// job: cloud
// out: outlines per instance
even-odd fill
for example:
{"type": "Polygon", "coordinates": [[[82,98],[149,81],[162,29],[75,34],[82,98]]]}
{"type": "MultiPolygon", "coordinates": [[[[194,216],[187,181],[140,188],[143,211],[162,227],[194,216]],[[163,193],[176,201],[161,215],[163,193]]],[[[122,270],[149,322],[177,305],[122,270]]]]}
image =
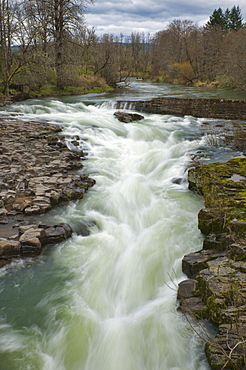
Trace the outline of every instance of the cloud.
{"type": "MultiPolygon", "coordinates": [[[[189,2],[182,0],[121,0],[120,2],[111,0],[95,0],[95,5],[90,7],[90,13],[86,14],[86,22],[90,27],[94,27],[97,35],[101,35],[107,33],[130,35],[132,31],[151,33],[155,33],[166,28],[169,23],[178,18],[182,20],[188,19],[193,21],[199,25],[204,25],[208,20],[214,9],[221,7],[224,11],[228,7],[230,10],[235,4],[235,0],[224,0],[221,6],[221,1],[213,0],[189,0],[189,2]]],[[[246,5],[244,0],[244,4],[238,4],[242,12],[243,17],[246,17],[246,5]]]]}

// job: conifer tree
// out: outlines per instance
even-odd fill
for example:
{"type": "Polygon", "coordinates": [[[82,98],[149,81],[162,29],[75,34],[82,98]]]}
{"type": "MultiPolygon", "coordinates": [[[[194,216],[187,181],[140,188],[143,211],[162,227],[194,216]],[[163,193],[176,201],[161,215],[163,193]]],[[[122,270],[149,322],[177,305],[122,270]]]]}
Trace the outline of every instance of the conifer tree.
{"type": "Polygon", "coordinates": [[[231,10],[230,12],[229,8],[227,8],[224,15],[225,19],[226,30],[227,29],[229,28],[230,19],[231,15],[231,10]]]}
{"type": "Polygon", "coordinates": [[[231,9],[228,24],[227,23],[227,28],[230,30],[234,30],[236,31],[243,27],[243,20],[239,6],[235,6],[231,9]]]}
{"type": "Polygon", "coordinates": [[[215,9],[209,19],[209,20],[204,28],[208,30],[213,28],[217,26],[222,27],[220,28],[225,29],[226,27],[226,21],[225,16],[221,8],[217,8],[219,9],[215,9]]]}
{"type": "Polygon", "coordinates": [[[228,30],[232,30],[236,31],[243,27],[243,18],[239,6],[234,6],[230,11],[228,7],[225,12],[224,14],[221,8],[219,8],[214,10],[207,23],[204,28],[207,30],[211,30],[215,27],[220,27],[221,29],[228,30]]]}

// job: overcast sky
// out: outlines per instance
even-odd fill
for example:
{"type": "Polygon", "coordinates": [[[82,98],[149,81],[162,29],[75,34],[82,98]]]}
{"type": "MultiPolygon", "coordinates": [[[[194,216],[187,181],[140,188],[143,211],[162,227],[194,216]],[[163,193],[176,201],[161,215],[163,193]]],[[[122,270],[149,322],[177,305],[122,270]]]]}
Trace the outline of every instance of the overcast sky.
{"type": "Polygon", "coordinates": [[[231,9],[235,5],[240,7],[245,23],[246,21],[246,0],[239,0],[238,2],[227,0],[218,1],[216,0],[95,0],[95,4],[90,6],[90,12],[85,16],[86,22],[90,27],[94,27],[97,35],[99,36],[105,33],[111,33],[117,35],[121,33],[125,36],[130,35],[132,31],[143,32],[152,34],[164,29],[175,19],[186,20],[191,20],[200,25],[204,25],[208,20],[214,9],[221,7],[224,12],[227,8],[231,9]]]}

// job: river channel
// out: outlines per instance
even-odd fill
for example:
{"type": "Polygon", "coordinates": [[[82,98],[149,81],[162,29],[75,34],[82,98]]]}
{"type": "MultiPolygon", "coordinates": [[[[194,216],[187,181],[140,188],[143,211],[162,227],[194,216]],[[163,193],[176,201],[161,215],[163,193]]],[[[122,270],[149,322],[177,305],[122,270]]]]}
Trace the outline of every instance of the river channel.
{"type": "MultiPolygon", "coordinates": [[[[145,114],[142,121],[124,124],[114,117],[114,100],[142,100],[161,95],[171,96],[228,97],[228,92],[156,84],[140,81],[132,81],[129,87],[116,93],[30,100],[2,108],[0,114],[3,118],[12,117],[24,120],[47,121],[61,126],[69,147],[73,148],[74,136],[88,155],[81,172],[88,173],[96,180],[96,185],[90,189],[83,200],[70,203],[67,207],[58,207],[43,217],[45,221],[70,223],[75,229],[81,221],[87,223],[91,234],[84,237],[75,232],[71,239],[47,249],[34,263],[20,261],[7,268],[0,269],[0,370],[209,370],[203,351],[204,344],[198,337],[190,324],[177,310],[177,284],[186,278],[181,269],[182,258],[185,254],[201,249],[203,238],[197,226],[197,214],[204,204],[200,197],[188,190],[187,169],[191,164],[191,158],[197,151],[212,153],[202,130],[204,119],[145,114]]],[[[220,155],[219,150],[208,157],[206,161],[213,160],[212,156],[220,155]]],[[[231,93],[230,97],[244,97],[236,93],[231,93]]]]}

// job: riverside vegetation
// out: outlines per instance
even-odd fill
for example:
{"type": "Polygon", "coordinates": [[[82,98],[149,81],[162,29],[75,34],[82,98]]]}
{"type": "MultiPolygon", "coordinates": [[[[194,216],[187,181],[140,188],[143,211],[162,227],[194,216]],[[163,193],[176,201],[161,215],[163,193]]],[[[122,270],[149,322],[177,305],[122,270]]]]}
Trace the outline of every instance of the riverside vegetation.
{"type": "Polygon", "coordinates": [[[246,32],[240,8],[235,6],[223,12],[221,8],[214,11],[205,27],[199,27],[190,20],[175,19],[168,27],[152,36],[142,33],[132,32],[130,36],[123,35],[117,36],[106,34],[100,37],[96,36],[95,31],[87,27],[85,21],[86,10],[93,0],[55,0],[51,2],[46,0],[36,0],[29,2],[19,2],[15,0],[3,0],[0,4],[0,86],[2,97],[10,97],[19,95],[19,99],[37,96],[82,94],[86,92],[104,92],[117,87],[120,82],[126,81],[131,76],[151,79],[156,81],[181,83],[191,85],[205,85],[225,87],[246,90],[246,50],[241,46],[245,44],[246,32]]]}

